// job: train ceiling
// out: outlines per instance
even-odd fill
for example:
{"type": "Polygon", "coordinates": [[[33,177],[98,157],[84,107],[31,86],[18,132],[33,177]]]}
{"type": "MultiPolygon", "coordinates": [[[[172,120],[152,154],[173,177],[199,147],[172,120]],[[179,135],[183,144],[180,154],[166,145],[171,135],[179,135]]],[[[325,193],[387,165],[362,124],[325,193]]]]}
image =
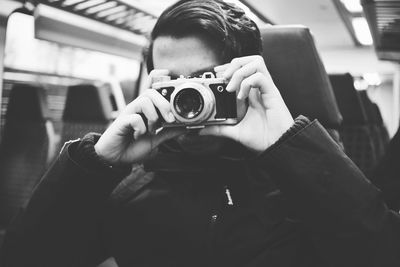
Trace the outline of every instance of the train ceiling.
{"type": "Polygon", "coordinates": [[[362,0],[361,3],[373,37],[375,49],[379,58],[383,60],[387,60],[400,61],[400,0],[362,0]]]}

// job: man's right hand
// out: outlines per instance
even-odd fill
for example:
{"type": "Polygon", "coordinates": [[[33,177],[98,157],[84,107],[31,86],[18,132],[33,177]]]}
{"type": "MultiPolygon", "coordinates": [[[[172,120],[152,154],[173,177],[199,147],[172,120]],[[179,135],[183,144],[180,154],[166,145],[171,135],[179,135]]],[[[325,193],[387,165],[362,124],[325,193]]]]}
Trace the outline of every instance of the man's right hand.
{"type": "MultiPolygon", "coordinates": [[[[155,90],[146,90],[145,92],[129,104],[103,134],[96,144],[95,149],[96,153],[104,160],[111,165],[120,165],[131,164],[142,161],[158,146],[162,143],[168,140],[176,137],[186,132],[186,130],[181,128],[166,128],[156,133],[156,129],[160,124],[160,120],[162,119],[170,123],[176,120],[171,112],[169,102],[155,90]],[[146,117],[147,123],[144,121],[142,116],[146,117]]],[[[168,70],[153,70],[149,76],[146,86],[150,89],[152,76],[168,75],[168,70]]]]}

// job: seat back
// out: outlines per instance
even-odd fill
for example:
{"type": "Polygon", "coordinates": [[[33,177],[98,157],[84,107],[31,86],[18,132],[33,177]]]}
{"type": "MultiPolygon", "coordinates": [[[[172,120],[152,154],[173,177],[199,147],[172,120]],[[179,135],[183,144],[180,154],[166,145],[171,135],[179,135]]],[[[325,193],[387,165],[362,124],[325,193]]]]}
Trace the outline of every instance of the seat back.
{"type": "Polygon", "coordinates": [[[373,137],[373,141],[376,149],[376,157],[378,160],[385,154],[385,150],[389,140],[388,139],[387,132],[382,120],[379,109],[376,104],[372,102],[368,96],[367,92],[367,90],[359,91],[360,98],[366,111],[367,117],[367,123],[373,137]]]}
{"type": "Polygon", "coordinates": [[[391,209],[396,211],[400,211],[400,181],[399,177],[400,169],[399,161],[400,155],[400,127],[396,133],[390,141],[385,152],[383,156],[380,160],[374,171],[372,182],[382,191],[382,195],[386,203],[391,209]]]}
{"type": "Polygon", "coordinates": [[[10,93],[8,106],[5,118],[5,123],[4,130],[0,146],[0,224],[5,228],[12,218],[30,197],[33,188],[37,184],[47,167],[49,160],[53,155],[55,151],[56,141],[52,125],[49,119],[44,89],[40,87],[20,84],[13,87],[10,93]]]}
{"type": "Polygon", "coordinates": [[[342,119],[326,72],[315,46],[312,36],[308,28],[300,26],[269,26],[261,29],[263,41],[263,56],[266,64],[273,79],[293,117],[296,117],[301,114],[313,119],[318,119],[336,141],[339,142],[338,129],[342,119]]]}
{"type": "Polygon", "coordinates": [[[138,91],[137,86],[137,81],[135,80],[124,80],[119,84],[121,84],[121,88],[124,96],[125,102],[128,104],[134,100],[137,96],[138,91]]]}
{"type": "Polygon", "coordinates": [[[63,114],[63,122],[61,138],[62,140],[62,144],[67,141],[83,137],[86,134],[90,132],[95,132],[102,133],[107,128],[113,117],[113,110],[114,112],[113,104],[110,97],[110,92],[104,87],[97,87],[91,84],[86,84],[82,85],[70,86],[67,93],[66,102],[63,114]]]}
{"type": "Polygon", "coordinates": [[[376,153],[376,149],[374,141],[374,136],[369,126],[366,112],[356,88],[355,90],[353,77],[348,73],[344,74],[335,74],[329,76],[338,104],[340,110],[343,117],[343,122],[340,130],[340,134],[342,138],[346,153],[368,177],[371,173],[372,169],[376,164],[377,160],[376,153]]]}
{"type": "Polygon", "coordinates": [[[378,125],[378,129],[379,135],[382,141],[383,145],[383,150],[385,154],[385,152],[387,147],[390,141],[390,139],[388,131],[385,125],[379,108],[377,104],[373,103],[373,110],[376,123],[378,125]]]}

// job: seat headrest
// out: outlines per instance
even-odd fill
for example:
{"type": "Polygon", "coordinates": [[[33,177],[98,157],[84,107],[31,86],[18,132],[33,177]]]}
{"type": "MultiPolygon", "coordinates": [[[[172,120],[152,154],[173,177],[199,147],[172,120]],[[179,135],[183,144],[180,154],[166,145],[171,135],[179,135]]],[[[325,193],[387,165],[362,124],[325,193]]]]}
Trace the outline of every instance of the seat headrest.
{"type": "Polygon", "coordinates": [[[17,84],[13,86],[10,92],[6,115],[6,121],[16,121],[23,122],[21,121],[32,122],[41,122],[46,121],[49,117],[49,113],[47,105],[45,93],[43,88],[41,87],[25,84],[17,84]]]}
{"type": "Polygon", "coordinates": [[[329,76],[332,86],[340,111],[343,117],[343,124],[351,125],[367,124],[367,116],[366,112],[359,95],[356,90],[354,86],[354,81],[352,76],[348,73],[344,74],[333,74],[329,76]]]}
{"type": "Polygon", "coordinates": [[[311,34],[308,28],[300,26],[269,26],[261,29],[261,33],[263,40],[263,57],[272,77],[291,113],[295,117],[301,114],[306,116],[312,119],[316,118],[327,128],[337,129],[340,125],[342,120],[327,74],[317,51],[311,34]]]}
{"type": "Polygon", "coordinates": [[[113,110],[110,95],[106,88],[102,87],[97,87],[91,84],[85,84],[81,85],[69,86],[67,94],[66,102],[63,114],[63,121],[74,122],[109,122],[112,118],[112,112],[113,110]]]}

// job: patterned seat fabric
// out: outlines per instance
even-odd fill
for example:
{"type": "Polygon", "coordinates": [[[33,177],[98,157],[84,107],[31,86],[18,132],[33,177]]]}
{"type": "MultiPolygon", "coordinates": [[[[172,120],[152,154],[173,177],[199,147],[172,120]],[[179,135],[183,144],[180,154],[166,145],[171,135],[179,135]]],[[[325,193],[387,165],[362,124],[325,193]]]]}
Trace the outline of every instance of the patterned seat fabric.
{"type": "Polygon", "coordinates": [[[376,156],[378,160],[381,159],[384,154],[389,141],[389,137],[386,128],[383,123],[379,108],[376,104],[372,102],[368,96],[367,91],[358,91],[363,105],[366,111],[369,128],[371,129],[371,133],[373,137],[374,144],[376,148],[376,156]]]}
{"type": "Polygon", "coordinates": [[[400,211],[400,175],[399,177],[400,169],[399,161],[400,155],[400,129],[398,129],[396,133],[387,146],[384,156],[380,159],[379,163],[375,169],[372,179],[373,183],[381,189],[383,193],[383,197],[390,208],[397,211],[400,211]]]}
{"type": "Polygon", "coordinates": [[[16,215],[18,211],[27,201],[30,197],[33,189],[38,182],[45,171],[49,161],[52,157],[55,151],[56,141],[51,123],[48,119],[48,112],[43,88],[27,85],[15,85],[10,94],[3,135],[0,146],[0,223],[2,227],[6,227],[12,218],[16,215]]]}
{"type": "Polygon", "coordinates": [[[354,86],[353,77],[348,73],[344,74],[337,74],[329,76],[343,119],[340,131],[346,153],[366,175],[368,177],[370,176],[373,169],[377,162],[376,147],[373,133],[371,128],[368,123],[367,114],[357,91],[354,86]]]}
{"type": "Polygon", "coordinates": [[[78,85],[69,87],[67,95],[66,102],[63,114],[63,122],[61,136],[61,144],[67,141],[83,137],[86,134],[90,132],[95,132],[102,133],[107,127],[111,121],[114,109],[112,104],[110,92],[106,87],[97,87],[88,83],[87,85],[78,85]]]}
{"type": "Polygon", "coordinates": [[[376,154],[374,144],[371,137],[369,125],[343,125],[342,130],[341,128],[340,133],[345,149],[346,153],[366,175],[369,178],[377,162],[376,154]]]}

